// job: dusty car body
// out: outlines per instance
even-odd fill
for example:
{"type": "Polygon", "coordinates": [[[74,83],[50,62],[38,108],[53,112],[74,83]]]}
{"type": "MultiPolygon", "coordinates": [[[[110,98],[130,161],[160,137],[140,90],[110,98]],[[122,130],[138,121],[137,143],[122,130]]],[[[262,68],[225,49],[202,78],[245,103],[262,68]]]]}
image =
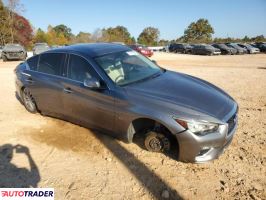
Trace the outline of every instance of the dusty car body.
{"type": "Polygon", "coordinates": [[[37,55],[41,53],[49,50],[50,48],[47,43],[36,43],[34,47],[33,48],[33,55],[37,55]]]}
{"type": "Polygon", "coordinates": [[[9,44],[5,45],[5,46],[2,51],[2,57],[3,61],[14,60],[25,60],[27,57],[27,53],[23,46],[22,46],[19,44],[9,44]]]}
{"type": "Polygon", "coordinates": [[[247,49],[244,48],[239,46],[238,44],[234,43],[227,43],[225,44],[229,47],[231,47],[237,50],[237,54],[244,54],[248,53],[247,49]]]}
{"type": "Polygon", "coordinates": [[[226,46],[225,44],[219,43],[217,44],[212,44],[213,47],[220,49],[221,53],[221,54],[225,55],[230,54],[228,55],[233,55],[237,54],[237,50],[231,47],[226,46]]]}
{"type": "Polygon", "coordinates": [[[247,44],[238,44],[240,47],[245,48],[248,52],[249,54],[253,54],[260,53],[260,49],[252,46],[253,45],[247,44]]]}
{"type": "Polygon", "coordinates": [[[126,46],[122,45],[103,43],[92,44],[76,45],[51,50],[33,57],[22,63],[15,69],[17,94],[22,100],[27,110],[32,113],[39,112],[79,124],[86,127],[97,129],[127,142],[132,142],[136,135],[143,137],[145,146],[149,151],[164,152],[177,148],[179,160],[186,162],[205,162],[217,158],[232,141],[237,125],[237,117],[238,105],[228,94],[215,86],[201,79],[184,74],[163,69],[144,56],[126,46]]]}
{"type": "Polygon", "coordinates": [[[210,45],[202,44],[198,45],[194,45],[192,49],[191,48],[191,53],[197,55],[220,55],[221,53],[220,49],[214,47],[210,45]]]}
{"type": "Polygon", "coordinates": [[[188,45],[190,44],[177,43],[173,43],[169,45],[169,52],[182,53],[191,53],[192,46],[188,45]]]}
{"type": "Polygon", "coordinates": [[[249,44],[252,45],[254,47],[259,49],[261,53],[262,52],[266,52],[266,43],[264,42],[257,42],[259,43],[249,44]]]}

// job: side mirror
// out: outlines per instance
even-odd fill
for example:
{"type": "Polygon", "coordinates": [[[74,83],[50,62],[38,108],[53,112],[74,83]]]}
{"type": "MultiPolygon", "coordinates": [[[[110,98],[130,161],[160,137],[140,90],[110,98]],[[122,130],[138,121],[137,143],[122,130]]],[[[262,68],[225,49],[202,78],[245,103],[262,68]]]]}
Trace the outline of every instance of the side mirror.
{"type": "Polygon", "coordinates": [[[84,86],[91,89],[101,89],[101,85],[99,81],[100,80],[95,79],[97,78],[91,77],[93,78],[86,78],[83,83],[84,86]]]}

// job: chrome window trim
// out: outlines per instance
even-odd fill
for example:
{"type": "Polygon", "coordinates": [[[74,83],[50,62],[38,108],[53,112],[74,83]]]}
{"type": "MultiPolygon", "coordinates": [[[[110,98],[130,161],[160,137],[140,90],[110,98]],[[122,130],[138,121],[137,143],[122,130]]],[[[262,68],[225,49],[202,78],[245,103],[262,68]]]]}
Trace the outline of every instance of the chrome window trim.
{"type": "Polygon", "coordinates": [[[26,60],[25,64],[26,62],[26,68],[28,71],[37,73],[41,74],[58,78],[69,80],[74,82],[79,83],[83,85],[83,82],[72,79],[67,77],[68,76],[56,75],[50,74],[42,72],[37,71],[38,69],[39,62],[40,58],[40,55],[44,54],[57,53],[66,54],[66,59],[65,64],[67,64],[67,72],[68,74],[68,69],[70,54],[72,54],[81,57],[86,60],[93,69],[95,72],[101,79],[106,85],[108,90],[110,90],[110,87],[106,82],[103,77],[99,74],[95,68],[88,59],[81,55],[76,53],[70,52],[46,52],[35,56],[39,56],[38,61],[37,70],[31,70],[26,60]]]}

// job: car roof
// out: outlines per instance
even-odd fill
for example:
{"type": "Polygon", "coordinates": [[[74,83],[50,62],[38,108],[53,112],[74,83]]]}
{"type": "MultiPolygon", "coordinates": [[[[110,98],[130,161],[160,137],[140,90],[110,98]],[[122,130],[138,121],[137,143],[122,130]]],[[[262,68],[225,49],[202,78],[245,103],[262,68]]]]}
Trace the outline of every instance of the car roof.
{"type": "Polygon", "coordinates": [[[117,44],[111,43],[88,43],[84,44],[78,44],[62,47],[46,51],[51,53],[54,52],[61,52],[70,53],[72,52],[81,54],[87,56],[92,57],[96,57],[112,53],[122,51],[132,50],[132,49],[124,45],[117,44]]]}

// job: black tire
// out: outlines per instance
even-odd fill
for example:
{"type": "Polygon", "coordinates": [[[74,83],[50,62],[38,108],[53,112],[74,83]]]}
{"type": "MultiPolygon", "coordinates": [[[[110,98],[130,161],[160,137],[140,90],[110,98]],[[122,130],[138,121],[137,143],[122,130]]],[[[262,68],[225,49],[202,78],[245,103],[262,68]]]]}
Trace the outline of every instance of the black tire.
{"type": "Polygon", "coordinates": [[[3,62],[9,61],[8,60],[6,56],[2,56],[3,62]]]}
{"type": "Polygon", "coordinates": [[[170,140],[163,134],[152,131],[147,133],[145,139],[144,144],[147,150],[153,152],[166,152],[170,151],[171,147],[170,140]]]}
{"type": "Polygon", "coordinates": [[[30,92],[28,88],[24,88],[22,92],[22,97],[23,103],[27,111],[29,111],[31,113],[37,113],[37,109],[35,101],[30,92]]]}

